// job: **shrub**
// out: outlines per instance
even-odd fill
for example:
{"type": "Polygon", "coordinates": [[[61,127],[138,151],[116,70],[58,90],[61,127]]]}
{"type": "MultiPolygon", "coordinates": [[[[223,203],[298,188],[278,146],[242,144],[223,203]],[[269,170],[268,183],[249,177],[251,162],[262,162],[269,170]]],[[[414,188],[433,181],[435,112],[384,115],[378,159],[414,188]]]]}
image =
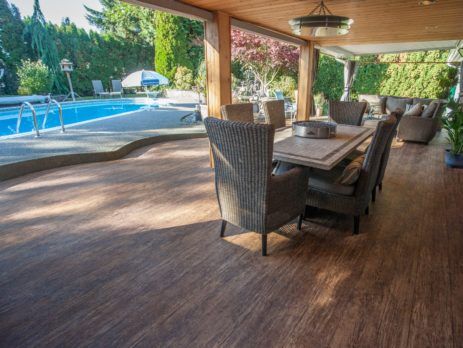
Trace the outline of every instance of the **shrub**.
{"type": "Polygon", "coordinates": [[[294,97],[294,92],[297,88],[297,84],[295,79],[294,78],[290,76],[286,75],[282,76],[272,84],[272,90],[274,91],[278,90],[282,91],[284,96],[293,99],[294,97]]]}
{"type": "Polygon", "coordinates": [[[47,66],[40,61],[35,62],[28,60],[23,60],[21,65],[18,70],[19,84],[18,92],[22,95],[39,94],[46,94],[50,93],[52,86],[53,81],[52,76],[47,66]]]}
{"type": "Polygon", "coordinates": [[[182,66],[178,66],[174,78],[174,84],[177,89],[184,90],[191,90],[193,86],[194,81],[193,77],[193,73],[189,68],[182,66]]]}
{"type": "Polygon", "coordinates": [[[207,76],[206,71],[206,65],[205,60],[202,60],[198,67],[197,74],[195,79],[195,83],[196,87],[200,93],[206,93],[207,88],[206,83],[207,76]]]}

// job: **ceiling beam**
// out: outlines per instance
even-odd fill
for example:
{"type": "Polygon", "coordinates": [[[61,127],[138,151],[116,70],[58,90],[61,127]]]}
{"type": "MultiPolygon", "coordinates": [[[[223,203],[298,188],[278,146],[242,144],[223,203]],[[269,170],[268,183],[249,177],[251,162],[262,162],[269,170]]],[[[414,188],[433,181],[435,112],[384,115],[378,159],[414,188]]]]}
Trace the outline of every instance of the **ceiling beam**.
{"type": "Polygon", "coordinates": [[[234,18],[231,18],[231,24],[232,26],[241,30],[261,35],[269,38],[287,43],[292,45],[301,46],[307,46],[307,41],[290,35],[279,32],[257,25],[234,18]]]}
{"type": "Polygon", "coordinates": [[[317,45],[316,48],[321,50],[320,51],[323,53],[332,56],[336,58],[345,58],[347,59],[352,58],[356,55],[354,53],[343,48],[339,46],[322,47],[317,45]]]}
{"type": "Polygon", "coordinates": [[[214,17],[212,12],[190,5],[178,1],[172,0],[124,0],[124,1],[132,4],[149,8],[154,10],[158,10],[185,17],[198,20],[205,21],[212,21],[214,17]]]}
{"type": "MultiPolygon", "coordinates": [[[[132,4],[149,8],[154,10],[158,10],[193,19],[204,21],[213,21],[214,17],[214,13],[210,11],[206,10],[174,0],[124,0],[124,1],[132,4]]],[[[294,45],[301,46],[307,46],[307,41],[296,37],[273,30],[257,25],[234,18],[231,18],[231,25],[236,28],[249,32],[255,33],[266,37],[294,45]]]]}

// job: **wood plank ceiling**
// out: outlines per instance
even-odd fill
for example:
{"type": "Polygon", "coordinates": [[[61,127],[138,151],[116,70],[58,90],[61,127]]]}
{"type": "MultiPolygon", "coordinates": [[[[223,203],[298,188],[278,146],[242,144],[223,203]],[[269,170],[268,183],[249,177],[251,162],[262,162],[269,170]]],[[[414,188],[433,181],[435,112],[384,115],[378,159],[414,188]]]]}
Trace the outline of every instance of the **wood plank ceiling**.
{"type": "MultiPolygon", "coordinates": [[[[333,14],[349,17],[355,20],[349,34],[340,37],[319,39],[315,40],[318,45],[325,46],[336,46],[371,43],[433,41],[455,39],[463,39],[463,0],[440,0],[435,4],[428,6],[419,5],[419,0],[326,0],[325,3],[333,14]]],[[[286,33],[291,34],[288,19],[308,14],[319,2],[315,0],[252,0],[247,1],[239,0],[183,0],[182,2],[209,10],[217,10],[225,12],[236,18],[286,33]]],[[[305,39],[314,39],[306,36],[305,39]]]]}

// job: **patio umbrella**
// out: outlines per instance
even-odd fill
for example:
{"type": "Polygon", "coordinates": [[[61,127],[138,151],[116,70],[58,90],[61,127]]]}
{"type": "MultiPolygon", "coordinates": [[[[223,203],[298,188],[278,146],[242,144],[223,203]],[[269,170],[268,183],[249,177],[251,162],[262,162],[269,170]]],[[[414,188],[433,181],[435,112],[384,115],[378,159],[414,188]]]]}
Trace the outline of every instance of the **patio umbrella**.
{"type": "Polygon", "coordinates": [[[137,87],[145,87],[150,86],[165,85],[169,84],[169,80],[164,76],[154,71],[146,70],[141,70],[130,74],[122,81],[122,85],[124,88],[137,87]]]}

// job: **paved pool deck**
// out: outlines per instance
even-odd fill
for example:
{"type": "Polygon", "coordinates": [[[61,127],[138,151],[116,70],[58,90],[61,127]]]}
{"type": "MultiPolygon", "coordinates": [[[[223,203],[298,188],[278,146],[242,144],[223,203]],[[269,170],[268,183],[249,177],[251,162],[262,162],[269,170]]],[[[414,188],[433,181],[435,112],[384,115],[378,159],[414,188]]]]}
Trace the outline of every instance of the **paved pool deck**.
{"type": "Polygon", "coordinates": [[[42,132],[40,137],[36,138],[32,134],[0,140],[0,181],[8,179],[36,171],[80,163],[110,160],[122,157],[136,148],[162,141],[202,137],[206,136],[204,126],[200,124],[187,124],[180,119],[192,113],[193,109],[192,104],[173,104],[149,110],[136,111],[130,114],[102,119],[74,126],[67,126],[65,133],[55,130],[42,132]]]}

